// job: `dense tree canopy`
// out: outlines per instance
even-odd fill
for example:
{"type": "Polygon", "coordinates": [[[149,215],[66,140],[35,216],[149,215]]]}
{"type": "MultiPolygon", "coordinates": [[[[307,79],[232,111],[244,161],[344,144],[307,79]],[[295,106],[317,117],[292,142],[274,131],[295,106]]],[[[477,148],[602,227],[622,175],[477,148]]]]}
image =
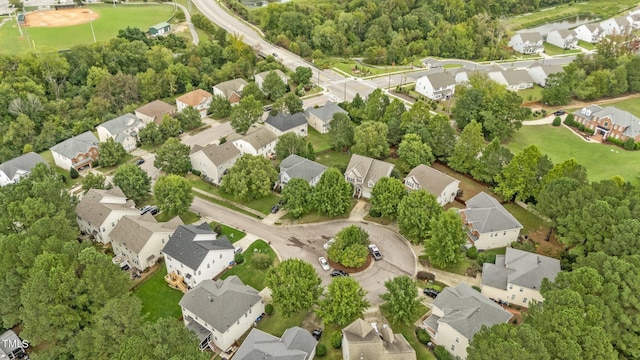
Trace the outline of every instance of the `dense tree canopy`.
{"type": "Polygon", "coordinates": [[[461,217],[454,211],[451,210],[442,212],[436,216],[432,217],[430,221],[430,234],[425,241],[425,253],[432,264],[439,267],[445,267],[456,263],[463,259],[464,253],[462,246],[466,243],[467,239],[466,233],[463,227],[461,217]]]}
{"type": "Polygon", "coordinates": [[[369,303],[365,298],[366,292],[357,281],[349,277],[334,277],[329,285],[320,302],[317,314],[326,322],[344,326],[361,317],[365,309],[369,307],[369,303]]]}
{"type": "Polygon", "coordinates": [[[366,121],[355,128],[354,137],[354,145],[352,148],[352,152],[362,155],[379,159],[385,158],[389,153],[389,148],[387,141],[388,126],[382,122],[370,121],[366,121]]]}
{"type": "Polygon", "coordinates": [[[430,219],[440,215],[442,208],[438,203],[436,198],[430,193],[423,189],[412,191],[402,199],[398,206],[397,214],[398,224],[401,230],[407,233],[412,240],[416,242],[421,242],[429,236],[431,228],[431,224],[430,219]]]}
{"type": "Polygon", "coordinates": [[[321,280],[313,266],[307,262],[299,259],[288,259],[283,261],[268,271],[266,277],[266,284],[271,290],[271,296],[276,307],[283,315],[288,317],[302,310],[309,309],[316,304],[323,290],[321,284],[321,280]]]}
{"type": "Polygon", "coordinates": [[[402,181],[395,178],[387,177],[382,177],[373,187],[371,194],[371,202],[372,206],[371,209],[379,213],[383,216],[396,216],[398,206],[407,193],[406,189],[402,181]]]}
{"type": "Polygon", "coordinates": [[[158,150],[156,154],[156,158],[154,162],[154,166],[166,173],[182,175],[186,174],[192,167],[189,156],[190,148],[189,146],[181,143],[179,139],[175,138],[169,138],[158,150]]]}
{"type": "Polygon", "coordinates": [[[316,185],[313,192],[312,199],[313,207],[321,214],[335,216],[345,214],[350,207],[353,195],[353,190],[352,185],[345,180],[343,174],[338,170],[334,168],[330,168],[325,171],[316,185]]]}
{"type": "Polygon", "coordinates": [[[415,280],[406,275],[402,275],[389,280],[384,283],[387,292],[379,296],[385,301],[384,305],[392,315],[392,321],[396,322],[399,321],[407,323],[412,320],[413,314],[420,304],[419,297],[415,280]]]}
{"type": "Polygon", "coordinates": [[[282,199],[284,202],[284,208],[287,209],[289,214],[295,219],[299,218],[306,213],[312,208],[312,189],[307,180],[297,178],[293,178],[285,185],[282,191],[282,199]]]}
{"type": "Polygon", "coordinates": [[[138,203],[144,199],[148,195],[151,188],[151,180],[148,174],[142,169],[134,164],[126,164],[119,167],[115,172],[113,178],[113,183],[121,189],[127,198],[131,199],[135,202],[138,203]]]}
{"type": "Polygon", "coordinates": [[[369,244],[369,234],[361,228],[355,225],[351,225],[344,228],[335,235],[335,243],[328,249],[328,256],[331,260],[339,263],[347,267],[357,268],[364,265],[369,254],[367,247],[369,244]]]}
{"type": "Polygon", "coordinates": [[[509,200],[515,197],[518,201],[526,201],[532,198],[536,198],[541,189],[542,181],[553,165],[548,156],[542,154],[536,145],[530,145],[515,156],[497,177],[497,186],[494,190],[505,199],[509,200]]]}
{"type": "Polygon", "coordinates": [[[226,176],[221,187],[222,191],[232,195],[237,198],[244,201],[248,201],[264,197],[270,193],[273,186],[278,177],[278,173],[268,159],[262,156],[253,156],[249,154],[244,154],[239,158],[226,176]]]}
{"type": "Polygon", "coordinates": [[[121,143],[116,142],[113,138],[108,138],[106,141],[99,144],[99,160],[101,165],[107,167],[114,166],[120,164],[124,159],[127,153],[123,147],[121,143]]]}
{"type": "Polygon", "coordinates": [[[153,193],[158,207],[161,211],[166,212],[169,216],[173,216],[183,214],[187,212],[193,200],[193,194],[191,188],[191,184],[184,178],[177,175],[171,174],[166,176],[161,176],[154,185],[153,193]]]}
{"type": "Polygon", "coordinates": [[[354,144],[354,134],[355,128],[348,114],[340,113],[334,114],[329,126],[329,141],[333,149],[340,151],[345,151],[354,144]]]}

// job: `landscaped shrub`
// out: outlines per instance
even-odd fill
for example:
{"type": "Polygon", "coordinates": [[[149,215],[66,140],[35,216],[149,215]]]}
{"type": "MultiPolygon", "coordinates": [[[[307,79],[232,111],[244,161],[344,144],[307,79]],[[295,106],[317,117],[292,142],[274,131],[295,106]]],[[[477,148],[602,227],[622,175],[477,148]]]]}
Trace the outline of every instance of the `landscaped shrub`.
{"type": "Polygon", "coordinates": [[[583,124],[579,124],[578,126],[578,130],[583,131],[585,130],[585,126],[583,124]]]}
{"type": "Polygon", "coordinates": [[[374,217],[372,218],[377,218],[381,216],[381,213],[373,208],[369,210],[369,216],[374,217]]]}
{"type": "Polygon", "coordinates": [[[534,253],[536,252],[536,248],[535,244],[529,241],[525,241],[521,243],[516,241],[511,243],[511,247],[515,249],[516,249],[529,252],[534,253]]]}
{"type": "Polygon", "coordinates": [[[65,184],[67,183],[67,177],[65,175],[61,174],[60,175],[60,181],[65,184]]]}
{"type": "Polygon", "coordinates": [[[222,235],[222,228],[221,224],[216,224],[213,229],[213,230],[218,236],[222,235]]]}
{"type": "Polygon", "coordinates": [[[424,271],[419,271],[416,276],[417,279],[420,280],[435,281],[436,276],[432,273],[424,271]]]}
{"type": "Polygon", "coordinates": [[[265,312],[267,315],[271,315],[272,314],[274,310],[274,306],[273,305],[269,303],[270,304],[265,305],[265,312]]]}
{"type": "Polygon", "coordinates": [[[565,124],[574,123],[574,115],[570,113],[570,114],[567,115],[565,119],[565,124]]]}
{"type": "Polygon", "coordinates": [[[79,173],[78,172],[75,168],[71,167],[70,170],[70,177],[71,179],[75,179],[79,177],[79,173]]]}
{"type": "Polygon", "coordinates": [[[242,264],[244,261],[244,257],[242,253],[239,253],[234,256],[234,260],[236,264],[242,264]]]}
{"type": "Polygon", "coordinates": [[[496,258],[496,254],[494,253],[483,252],[478,255],[477,263],[482,266],[485,263],[495,263],[496,258]]]}
{"type": "Polygon", "coordinates": [[[326,346],[323,344],[319,343],[316,348],[316,353],[315,355],[319,357],[323,357],[326,355],[327,351],[326,346]]]}
{"type": "Polygon", "coordinates": [[[626,140],[623,145],[623,148],[630,151],[635,149],[635,142],[633,138],[630,138],[626,140]]]}
{"type": "Polygon", "coordinates": [[[586,126],[584,132],[592,135],[596,132],[595,131],[594,129],[586,128],[586,126]]]}
{"type": "Polygon", "coordinates": [[[560,117],[556,116],[553,121],[552,124],[553,126],[557,126],[556,127],[561,125],[561,121],[562,121],[560,117]]]}
{"type": "Polygon", "coordinates": [[[472,286],[473,289],[479,292],[481,292],[481,288],[477,286],[473,285],[475,286],[472,286]]]}
{"type": "Polygon", "coordinates": [[[466,256],[471,259],[477,259],[478,255],[478,251],[476,247],[474,246],[466,250],[466,256]]]}
{"type": "Polygon", "coordinates": [[[440,345],[439,345],[435,347],[433,351],[435,356],[437,360],[454,360],[454,357],[448,352],[444,346],[440,345]]]}
{"type": "Polygon", "coordinates": [[[421,343],[426,344],[430,341],[430,336],[428,332],[425,329],[418,327],[416,329],[416,334],[417,338],[421,343]]]}
{"type": "Polygon", "coordinates": [[[195,169],[191,169],[191,173],[194,175],[199,176],[201,175],[201,171],[195,169]]]}
{"type": "Polygon", "coordinates": [[[255,268],[261,270],[265,270],[272,266],[273,262],[273,260],[269,255],[260,253],[256,253],[251,256],[251,265],[255,268]]]}
{"type": "Polygon", "coordinates": [[[342,334],[340,331],[336,331],[331,334],[330,341],[331,346],[336,349],[340,349],[342,344],[342,334]]]}

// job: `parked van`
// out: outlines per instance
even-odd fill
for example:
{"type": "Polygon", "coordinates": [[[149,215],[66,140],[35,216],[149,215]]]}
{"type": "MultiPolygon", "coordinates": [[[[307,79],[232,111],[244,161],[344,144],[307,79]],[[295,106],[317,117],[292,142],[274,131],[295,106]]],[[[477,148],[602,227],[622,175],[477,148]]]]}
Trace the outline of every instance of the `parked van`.
{"type": "Polygon", "coordinates": [[[243,249],[242,247],[238,246],[239,247],[235,247],[234,250],[234,254],[237,254],[242,253],[243,249]]]}

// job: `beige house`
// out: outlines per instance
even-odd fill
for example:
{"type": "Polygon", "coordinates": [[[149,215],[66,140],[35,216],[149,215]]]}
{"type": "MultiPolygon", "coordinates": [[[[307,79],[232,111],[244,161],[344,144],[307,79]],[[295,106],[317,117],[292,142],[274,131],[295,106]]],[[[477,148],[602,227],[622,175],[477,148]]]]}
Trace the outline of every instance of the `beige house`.
{"type": "Polygon", "coordinates": [[[298,136],[305,137],[308,135],[308,123],[303,113],[290,114],[279,113],[275,116],[269,115],[265,121],[265,127],[270,130],[279,137],[287,133],[292,133],[298,136]]]}
{"type": "Polygon", "coordinates": [[[264,80],[271,71],[275,72],[278,76],[283,82],[284,84],[288,84],[289,79],[288,78],[281,70],[277,69],[269,71],[267,71],[256,74],[254,77],[255,82],[262,91],[262,89],[264,80]]]}
{"type": "Polygon", "coordinates": [[[236,161],[241,155],[240,151],[232,142],[228,142],[221,145],[213,144],[203,147],[196,145],[192,148],[189,156],[193,169],[200,171],[209,181],[217,185],[221,183],[223,175],[234,165],[236,161]]]}
{"type": "Polygon", "coordinates": [[[402,334],[394,334],[390,326],[386,324],[368,323],[361,319],[357,319],[342,330],[342,348],[343,360],[416,360],[416,355],[415,351],[407,341],[402,334]]]}
{"type": "Polygon", "coordinates": [[[327,101],[324,106],[316,108],[312,107],[308,107],[304,112],[304,116],[306,117],[308,124],[322,134],[328,133],[330,127],[330,123],[333,119],[333,116],[338,113],[348,114],[348,112],[340,107],[332,101],[327,101]]]}
{"type": "Polygon", "coordinates": [[[219,96],[223,97],[228,100],[231,104],[235,104],[241,99],[243,90],[248,84],[244,79],[240,78],[220,83],[212,87],[214,96],[219,96]]]}
{"type": "Polygon", "coordinates": [[[286,329],[281,338],[276,337],[255,328],[253,328],[233,357],[234,360],[258,360],[262,359],[275,360],[313,360],[315,356],[317,341],[308,331],[300,327],[296,326],[291,328],[286,329]]]}
{"type": "Polygon", "coordinates": [[[153,122],[160,125],[165,115],[172,116],[176,113],[176,107],[169,104],[160,100],[155,100],[135,110],[135,115],[146,124],[153,122]]]}
{"type": "Polygon", "coordinates": [[[432,337],[434,343],[442,346],[455,357],[466,359],[468,346],[474,335],[484,326],[490,327],[497,324],[508,322],[512,315],[501,307],[465,283],[461,283],[454,287],[446,287],[434,300],[430,316],[424,321],[422,325],[432,337]]]}
{"type": "Polygon", "coordinates": [[[353,154],[347,167],[345,173],[345,180],[354,185],[354,196],[358,198],[362,197],[366,198],[370,198],[372,189],[380,178],[390,176],[394,166],[393,164],[382,161],[357,154],[353,154]]]}
{"type": "Polygon", "coordinates": [[[423,189],[435,196],[439,204],[443,206],[454,201],[458,191],[460,181],[433,168],[423,164],[421,164],[412,169],[404,180],[405,185],[408,190],[416,190],[423,189]]]}
{"type": "Polygon", "coordinates": [[[275,147],[278,141],[278,136],[273,132],[265,127],[261,127],[248,133],[240,139],[233,140],[233,144],[240,150],[241,154],[249,154],[255,156],[262,156],[269,157],[275,155],[275,147]]]}
{"type": "Polygon", "coordinates": [[[190,106],[197,110],[200,114],[202,118],[206,117],[207,113],[212,101],[213,95],[205,90],[199,89],[195,90],[187,93],[177,98],[176,99],[176,103],[178,112],[181,112],[185,109],[190,106]]]}
{"type": "Polygon", "coordinates": [[[149,267],[153,266],[161,256],[161,250],[168,241],[170,236],[175,230],[178,225],[183,225],[182,220],[177,216],[167,222],[157,222],[151,213],[147,213],[141,216],[139,215],[128,215],[121,218],[111,232],[110,236],[114,254],[117,256],[121,256],[123,261],[127,261],[129,265],[143,271],[149,267]]]}
{"type": "Polygon", "coordinates": [[[514,216],[509,213],[496,199],[485,193],[481,192],[466,202],[466,209],[460,210],[460,214],[464,223],[467,227],[467,231],[469,246],[474,246],[479,250],[484,250],[508,246],[518,238],[520,231],[523,227],[514,216]]]}
{"type": "Polygon", "coordinates": [[[107,244],[111,242],[110,234],[118,222],[121,218],[128,215],[133,216],[139,215],[140,211],[135,208],[135,204],[132,200],[128,200],[122,191],[119,187],[113,187],[112,189],[106,190],[91,189],[83,196],[76,209],[77,215],[77,222],[81,231],[94,237],[94,240],[103,244],[107,244]]]}
{"type": "Polygon", "coordinates": [[[482,295],[495,300],[501,300],[517,305],[527,307],[532,302],[543,302],[544,298],[540,294],[541,281],[546,278],[552,281],[561,270],[560,260],[512,248],[507,248],[505,255],[497,255],[495,264],[487,263],[483,264],[482,279],[482,295]]]}

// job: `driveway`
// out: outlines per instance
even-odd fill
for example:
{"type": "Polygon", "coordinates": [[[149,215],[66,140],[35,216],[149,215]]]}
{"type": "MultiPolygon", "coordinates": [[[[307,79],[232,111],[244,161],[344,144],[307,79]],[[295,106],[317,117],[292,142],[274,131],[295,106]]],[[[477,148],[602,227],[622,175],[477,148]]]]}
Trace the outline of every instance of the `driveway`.
{"type": "Polygon", "coordinates": [[[272,226],[262,223],[258,220],[195,197],[190,210],[216,221],[251,233],[271,244],[282,259],[297,258],[307,261],[315,267],[320,275],[324,285],[328,285],[331,279],[328,271],[323,271],[317,261],[318,257],[327,255],[322,245],[343,228],[349,225],[355,224],[361,227],[369,233],[371,242],[377,245],[384,256],[382,260],[373,263],[371,267],[359,274],[353,276],[368,293],[367,298],[373,306],[382,303],[379,295],[385,292],[384,282],[399,275],[406,275],[413,276],[416,271],[416,260],[413,252],[407,243],[394,232],[379,225],[361,221],[338,220],[315,224],[294,225],[286,226],[272,226]]]}
{"type": "Polygon", "coordinates": [[[228,136],[234,132],[231,126],[230,122],[226,122],[222,123],[215,121],[210,122],[211,127],[197,133],[193,135],[189,135],[183,134],[181,137],[181,142],[187,145],[191,148],[193,148],[195,144],[203,147],[207,145],[217,141],[222,137],[228,136]]]}

